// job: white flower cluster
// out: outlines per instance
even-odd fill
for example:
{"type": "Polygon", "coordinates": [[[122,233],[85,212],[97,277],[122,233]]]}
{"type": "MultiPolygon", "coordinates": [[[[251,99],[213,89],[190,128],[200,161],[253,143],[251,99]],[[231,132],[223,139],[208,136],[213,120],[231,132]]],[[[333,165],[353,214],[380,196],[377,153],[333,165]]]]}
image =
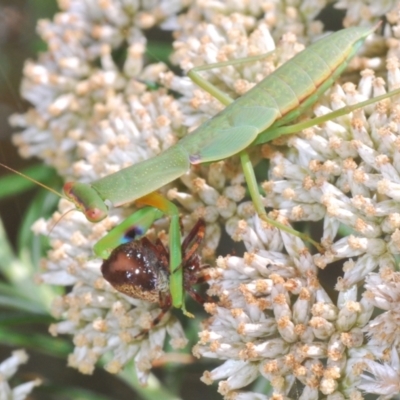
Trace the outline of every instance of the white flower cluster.
{"type": "Polygon", "coordinates": [[[18,369],[19,365],[26,363],[28,359],[27,353],[23,350],[17,350],[12,352],[12,356],[0,363],[0,399],[9,400],[22,400],[27,398],[33,389],[37,386],[41,384],[41,380],[37,379],[23,383],[13,388],[10,387],[8,380],[14,376],[18,369]]]}
{"type": "Polygon", "coordinates": [[[26,114],[12,116],[11,124],[26,128],[14,140],[24,156],[38,156],[55,167],[62,175],[88,181],[118,170],[122,167],[155,155],[174,142],[170,125],[179,129],[180,112],[173,99],[162,90],[153,92],[146,91],[145,81],[157,81],[157,76],[165,67],[160,63],[143,68],[146,39],[142,31],[160,23],[174,26],[173,21],[175,15],[185,5],[185,1],[122,1],[73,0],[59,2],[63,12],[56,15],[53,22],[41,21],[38,25],[38,33],[47,44],[49,51],[41,55],[37,62],[27,61],[24,70],[24,79],[21,90],[23,97],[34,106],[26,114]],[[115,54],[119,51],[126,52],[126,60],[120,60],[115,54]]]}
{"type": "MultiPolygon", "coordinates": [[[[195,166],[173,186],[162,189],[169,198],[179,203],[186,231],[201,217],[206,220],[207,230],[202,256],[212,260],[223,230],[246,246],[247,254],[216,259],[216,268],[211,271],[211,292],[219,297],[219,302],[205,306],[211,317],[205,321],[194,355],[225,360],[222,365],[202,376],[205,383],[221,380],[218,391],[228,399],[362,399],[361,390],[389,397],[398,393],[398,289],[397,257],[399,253],[400,205],[399,100],[397,96],[325,123],[250,150],[252,164],[269,161],[269,172],[264,171],[264,206],[277,210],[270,215],[283,223],[305,221],[310,229],[317,227],[326,252],[313,255],[302,241],[259,221],[246,197],[245,183],[239,160],[235,157],[207,166],[195,166]],[[336,283],[337,299],[324,287],[318,276],[318,268],[331,268],[334,263],[342,265],[344,274],[336,283]],[[242,389],[257,380],[258,386],[270,382],[263,393],[242,389]],[[384,311],[376,317],[373,312],[376,308],[384,311]]],[[[41,156],[64,175],[89,182],[161,152],[224,107],[187,79],[173,74],[161,64],[144,65],[145,40],[142,30],[154,25],[175,30],[172,60],[186,71],[195,66],[226,61],[273,51],[264,60],[203,71],[204,78],[235,99],[322,34],[322,24],[313,20],[327,2],[302,1],[287,3],[258,0],[240,1],[152,1],[142,5],[134,1],[59,1],[63,11],[51,22],[42,22],[38,29],[50,48],[37,62],[27,63],[22,91],[33,107],[27,114],[13,117],[13,123],[26,128],[16,139],[23,154],[41,156]],[[162,84],[163,88],[150,91],[146,82],[162,84]],[[115,53],[124,48],[126,60],[117,60],[115,53]],[[167,88],[181,96],[176,98],[167,92],[167,88]]],[[[138,339],[137,334],[148,328],[159,309],[153,305],[118,294],[101,277],[99,261],[91,259],[93,244],[133,209],[114,210],[110,218],[92,226],[78,213],[69,213],[52,229],[52,248],[40,279],[47,283],[72,286],[71,292],[55,301],[52,312],[63,321],[51,326],[52,334],[74,334],[75,351],[68,361],[82,372],[90,373],[101,355],[113,353],[106,369],[116,373],[133,358],[140,381],[145,384],[152,362],[161,355],[166,334],[171,335],[173,347],[184,347],[186,340],[181,325],[171,313],[145,337],[138,339]]],[[[353,24],[368,14],[368,25],[373,25],[384,10],[392,26],[385,25],[383,35],[367,39],[363,54],[350,63],[355,72],[364,69],[358,84],[335,84],[309,114],[319,116],[400,87],[399,44],[400,9],[388,1],[378,9],[371,1],[340,1],[338,6],[348,8],[346,24],[353,24]],[[383,70],[387,54],[387,83],[368,68],[383,70]]],[[[42,220],[34,229],[46,234],[47,226],[42,220]]],[[[64,213],[71,206],[63,201],[59,210],[64,213]]],[[[61,219],[57,213],[50,224],[61,219]]]]}

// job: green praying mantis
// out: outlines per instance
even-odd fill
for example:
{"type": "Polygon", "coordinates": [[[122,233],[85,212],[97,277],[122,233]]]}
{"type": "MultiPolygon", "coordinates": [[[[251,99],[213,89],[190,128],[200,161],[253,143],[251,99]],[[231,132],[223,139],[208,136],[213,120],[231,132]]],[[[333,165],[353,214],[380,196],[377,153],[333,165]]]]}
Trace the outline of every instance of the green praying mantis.
{"type": "Polygon", "coordinates": [[[126,168],[88,184],[68,182],[64,186],[64,193],[86,217],[90,222],[99,222],[107,216],[109,204],[116,207],[133,202],[144,207],[130,217],[99,241],[94,247],[95,254],[104,259],[108,257],[112,249],[122,242],[143,235],[154,221],[165,215],[170,217],[169,240],[170,288],[173,306],[181,309],[186,315],[191,316],[185,307],[183,287],[181,239],[178,207],[155,191],[185,174],[192,165],[218,161],[239,154],[248,189],[257,214],[261,219],[278,228],[313,243],[319,249],[319,245],[306,235],[267,217],[251,162],[246,149],[250,146],[261,144],[283,135],[294,133],[347,113],[400,92],[400,89],[360,103],[342,108],[322,117],[291,125],[305,110],[309,109],[343,72],[368,35],[375,30],[375,28],[353,27],[336,32],[316,42],[295,56],[235,101],[200,76],[199,71],[262,59],[264,55],[199,67],[190,71],[188,75],[192,80],[224,104],[226,108],[168,149],[157,156],[126,168]]]}

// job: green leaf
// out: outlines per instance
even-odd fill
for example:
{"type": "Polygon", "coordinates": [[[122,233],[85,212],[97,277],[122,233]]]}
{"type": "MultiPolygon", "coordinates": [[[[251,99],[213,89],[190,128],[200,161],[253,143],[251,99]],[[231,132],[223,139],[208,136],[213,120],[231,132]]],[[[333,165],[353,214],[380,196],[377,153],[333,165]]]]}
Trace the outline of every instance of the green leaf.
{"type": "Polygon", "coordinates": [[[42,305],[35,302],[29,297],[25,297],[23,293],[15,287],[9,284],[0,283],[0,306],[3,308],[8,308],[28,312],[36,314],[45,314],[46,312],[42,305]]]}
{"type": "Polygon", "coordinates": [[[163,62],[169,65],[169,58],[172,52],[172,44],[167,42],[156,41],[152,40],[147,43],[146,51],[146,55],[150,62],[163,62]]]}
{"type": "Polygon", "coordinates": [[[137,379],[134,367],[133,362],[129,362],[124,368],[117,376],[122,380],[128,385],[144,399],[149,400],[156,400],[160,399],[167,400],[179,400],[180,397],[172,393],[166,388],[161,385],[161,383],[155,375],[151,374],[150,373],[146,387],[143,387],[137,379]]]}
{"type": "Polygon", "coordinates": [[[30,253],[33,265],[38,265],[39,261],[44,255],[46,250],[48,250],[48,237],[35,235],[32,231],[32,226],[39,218],[49,218],[53,213],[56,210],[59,199],[57,196],[44,190],[40,190],[34,197],[21,223],[18,236],[18,253],[26,250],[30,253]]]}
{"type": "MultiPolygon", "coordinates": [[[[16,257],[5,234],[4,228],[0,219],[0,271],[4,276],[7,281],[10,288],[14,289],[16,293],[23,293],[24,299],[19,296],[15,296],[13,304],[16,306],[23,307],[23,303],[17,302],[17,299],[24,300],[26,295],[26,301],[31,303],[29,307],[36,307],[36,312],[40,312],[45,313],[50,306],[51,301],[56,294],[56,289],[47,285],[37,285],[34,280],[34,276],[36,272],[36,268],[31,261],[27,250],[20,252],[20,258],[16,257]]],[[[11,307],[11,298],[9,305],[11,307]]],[[[3,299],[4,303],[7,300],[3,299]]]]}
{"type": "Polygon", "coordinates": [[[36,351],[56,357],[66,358],[68,354],[72,352],[73,350],[72,344],[66,340],[52,337],[48,334],[41,334],[33,332],[20,333],[14,329],[6,328],[0,325],[0,339],[1,343],[11,346],[22,347],[36,351]]]}
{"type": "Polygon", "coordinates": [[[34,394],[46,394],[47,396],[52,395],[52,398],[62,399],[65,400],[69,399],[78,400],[113,400],[113,398],[98,393],[87,389],[83,389],[75,386],[68,386],[51,384],[49,385],[45,384],[36,388],[34,394]]]}
{"type": "Polygon", "coordinates": [[[55,319],[48,314],[43,314],[41,315],[24,312],[19,312],[21,311],[16,312],[12,312],[3,312],[0,317],[0,324],[2,328],[11,327],[15,327],[21,325],[36,324],[34,325],[41,324],[45,324],[46,326],[56,321],[55,319]]]}

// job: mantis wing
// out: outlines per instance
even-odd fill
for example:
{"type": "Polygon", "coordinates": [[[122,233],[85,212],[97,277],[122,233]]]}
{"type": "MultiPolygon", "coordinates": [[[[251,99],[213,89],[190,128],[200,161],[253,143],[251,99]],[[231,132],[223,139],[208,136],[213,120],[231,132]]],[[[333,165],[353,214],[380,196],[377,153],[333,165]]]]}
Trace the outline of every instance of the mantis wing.
{"type": "Polygon", "coordinates": [[[210,141],[206,144],[196,153],[190,155],[190,162],[193,164],[216,161],[230,157],[238,153],[246,148],[256,139],[259,134],[273,124],[280,115],[279,111],[273,108],[258,106],[252,106],[250,107],[243,107],[239,110],[228,117],[231,127],[219,130],[210,141]]]}

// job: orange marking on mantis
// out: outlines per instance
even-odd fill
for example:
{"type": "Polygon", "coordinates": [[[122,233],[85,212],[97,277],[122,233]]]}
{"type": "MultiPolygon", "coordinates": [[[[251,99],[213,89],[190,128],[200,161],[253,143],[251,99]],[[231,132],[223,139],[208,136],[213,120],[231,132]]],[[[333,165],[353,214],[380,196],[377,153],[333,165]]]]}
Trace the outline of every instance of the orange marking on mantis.
{"type": "Polygon", "coordinates": [[[143,205],[152,206],[158,209],[167,214],[168,214],[171,209],[171,204],[162,196],[158,193],[157,192],[153,192],[140,198],[134,202],[138,205],[143,205]]]}

